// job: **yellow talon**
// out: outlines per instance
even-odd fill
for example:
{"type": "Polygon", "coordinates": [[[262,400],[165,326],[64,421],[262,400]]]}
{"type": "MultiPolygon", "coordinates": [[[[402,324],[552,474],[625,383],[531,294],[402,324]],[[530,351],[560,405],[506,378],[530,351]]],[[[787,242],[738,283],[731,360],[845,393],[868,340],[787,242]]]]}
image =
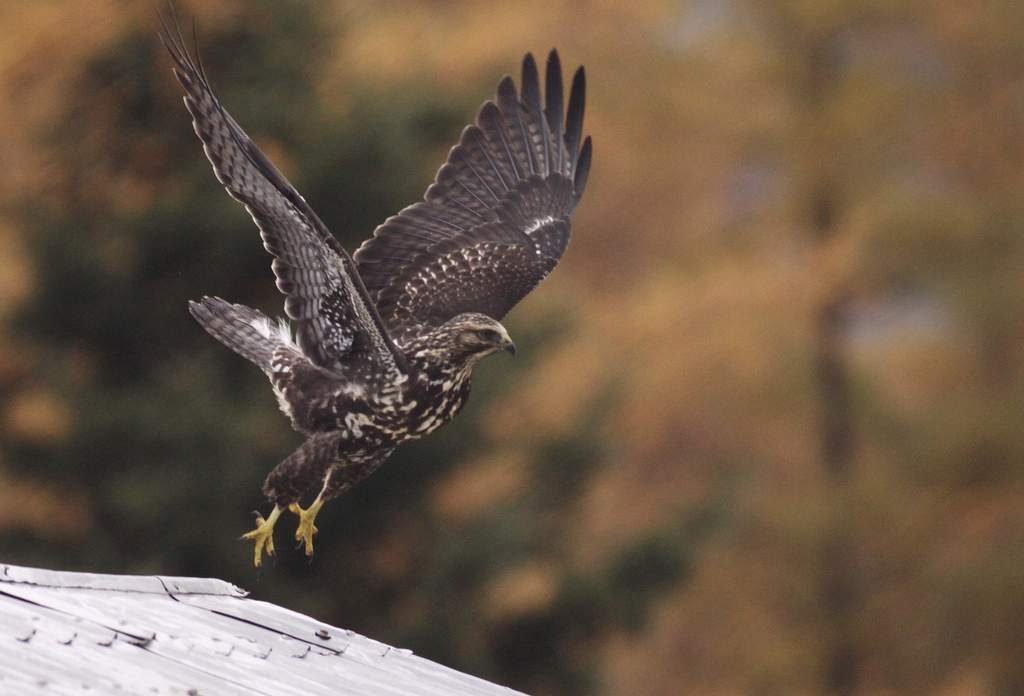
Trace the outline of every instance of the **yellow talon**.
{"type": "Polygon", "coordinates": [[[318,496],[308,509],[303,509],[296,503],[289,504],[289,510],[294,513],[299,517],[299,523],[295,533],[296,540],[304,544],[305,548],[305,553],[308,557],[313,555],[313,536],[318,532],[318,528],[314,524],[315,519],[324,502],[322,496],[318,496]]]}
{"type": "Polygon", "coordinates": [[[257,512],[257,524],[256,528],[240,537],[241,539],[254,541],[255,545],[254,552],[254,567],[259,568],[262,562],[262,553],[265,548],[268,555],[274,556],[273,530],[276,523],[283,510],[276,504],[269,517],[265,519],[257,512]]]}

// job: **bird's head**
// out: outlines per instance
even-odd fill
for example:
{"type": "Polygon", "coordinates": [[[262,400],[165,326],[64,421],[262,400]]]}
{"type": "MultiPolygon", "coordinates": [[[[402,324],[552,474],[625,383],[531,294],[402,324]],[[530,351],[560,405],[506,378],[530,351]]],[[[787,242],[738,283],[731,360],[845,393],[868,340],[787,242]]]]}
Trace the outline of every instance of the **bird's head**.
{"type": "Polygon", "coordinates": [[[500,351],[506,351],[514,355],[516,348],[504,326],[499,322],[483,314],[477,313],[464,313],[456,316],[441,325],[438,330],[439,337],[450,355],[457,360],[461,359],[471,365],[484,357],[500,351]]]}

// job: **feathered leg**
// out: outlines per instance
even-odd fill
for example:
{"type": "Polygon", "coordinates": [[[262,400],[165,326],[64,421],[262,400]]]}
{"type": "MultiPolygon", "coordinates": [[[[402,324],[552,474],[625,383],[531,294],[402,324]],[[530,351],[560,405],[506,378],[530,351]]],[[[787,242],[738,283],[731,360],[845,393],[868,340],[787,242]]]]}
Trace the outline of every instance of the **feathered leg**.
{"type": "Polygon", "coordinates": [[[330,477],[326,479],[323,494],[325,500],[330,500],[343,494],[377,470],[388,458],[395,449],[390,448],[367,456],[347,456],[344,460],[333,467],[330,477]]]}
{"type": "Polygon", "coordinates": [[[323,484],[328,471],[339,459],[341,446],[343,439],[339,432],[318,434],[311,436],[290,455],[276,466],[267,476],[262,489],[265,496],[272,502],[284,508],[300,500],[300,498],[323,484]]]}
{"type": "MultiPolygon", "coordinates": [[[[342,454],[341,448],[345,440],[340,433],[313,435],[268,475],[263,487],[264,494],[275,503],[274,520],[285,507],[298,516],[300,523],[294,537],[304,545],[306,555],[311,556],[313,552],[313,537],[318,531],[314,522],[323,504],[343,493],[377,469],[391,453],[392,448],[369,455],[342,454]],[[313,503],[305,510],[298,504],[299,499],[319,483],[320,491],[313,503]]],[[[251,533],[254,540],[259,527],[251,533]]]]}
{"type": "MultiPolygon", "coordinates": [[[[257,513],[257,527],[240,538],[254,542],[254,566],[261,567],[263,550],[274,556],[273,529],[283,511],[296,501],[319,480],[327,481],[325,474],[337,458],[339,438],[337,434],[313,436],[271,471],[264,483],[263,492],[274,504],[273,510],[266,519],[257,513]]],[[[307,553],[311,553],[311,537],[315,530],[311,522],[315,515],[315,510],[308,523],[312,529],[307,553]]]]}
{"type": "Polygon", "coordinates": [[[323,484],[319,493],[311,505],[304,510],[297,502],[292,502],[288,509],[299,517],[299,524],[294,537],[304,546],[306,556],[313,556],[313,536],[319,531],[314,522],[324,503],[342,494],[374,471],[387,459],[391,449],[368,458],[349,459],[331,466],[323,477],[323,484]]]}

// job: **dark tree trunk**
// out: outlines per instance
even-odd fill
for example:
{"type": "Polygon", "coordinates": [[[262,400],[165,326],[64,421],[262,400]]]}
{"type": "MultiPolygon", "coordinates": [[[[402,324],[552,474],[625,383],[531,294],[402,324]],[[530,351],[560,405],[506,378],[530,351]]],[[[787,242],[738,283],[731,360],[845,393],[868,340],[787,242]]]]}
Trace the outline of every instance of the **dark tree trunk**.
{"type": "MultiPolygon", "coordinates": [[[[821,595],[828,621],[829,642],[824,675],[826,690],[832,694],[847,696],[856,692],[859,682],[859,663],[854,625],[858,600],[856,548],[850,529],[848,491],[853,462],[854,432],[849,372],[844,352],[844,331],[845,311],[851,299],[847,284],[839,282],[821,298],[814,318],[815,364],[819,413],[819,449],[822,466],[828,478],[834,503],[832,523],[821,547],[821,595]]],[[[838,34],[828,32],[807,39],[800,58],[805,63],[799,67],[805,76],[802,95],[807,115],[805,123],[812,145],[805,155],[814,165],[807,168],[813,178],[808,182],[807,209],[808,223],[814,239],[822,246],[829,245],[837,233],[837,222],[842,218],[841,199],[836,183],[841,172],[835,170],[835,146],[823,133],[832,91],[840,81],[843,67],[834,43],[838,34]]]]}
{"type": "Polygon", "coordinates": [[[855,693],[858,682],[858,661],[853,623],[857,598],[855,578],[856,563],[853,544],[848,531],[847,489],[852,467],[853,432],[849,378],[842,351],[842,331],[843,309],[848,299],[841,289],[825,300],[818,312],[816,338],[817,381],[820,404],[820,456],[833,488],[835,521],[822,545],[822,596],[830,623],[830,640],[825,679],[828,692],[844,696],[855,693]]]}

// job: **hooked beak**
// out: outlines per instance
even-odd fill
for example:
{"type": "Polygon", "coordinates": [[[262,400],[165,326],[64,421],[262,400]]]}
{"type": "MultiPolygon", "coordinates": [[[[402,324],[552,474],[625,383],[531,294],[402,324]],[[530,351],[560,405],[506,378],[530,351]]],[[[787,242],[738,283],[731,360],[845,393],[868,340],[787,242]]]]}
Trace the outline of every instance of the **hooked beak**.
{"type": "Polygon", "coordinates": [[[510,353],[512,356],[516,356],[517,350],[515,344],[511,340],[507,340],[502,349],[506,352],[510,353]]]}

